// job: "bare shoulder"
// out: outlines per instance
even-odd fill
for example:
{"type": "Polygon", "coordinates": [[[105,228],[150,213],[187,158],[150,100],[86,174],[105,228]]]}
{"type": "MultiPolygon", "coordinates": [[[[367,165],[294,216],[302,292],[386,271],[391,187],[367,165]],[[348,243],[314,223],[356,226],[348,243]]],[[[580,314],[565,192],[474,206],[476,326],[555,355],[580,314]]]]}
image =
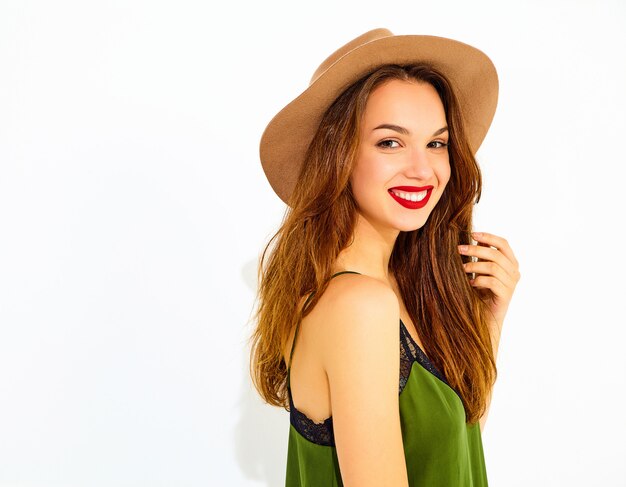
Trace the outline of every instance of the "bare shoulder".
{"type": "Polygon", "coordinates": [[[358,274],[343,274],[332,279],[316,308],[317,315],[316,320],[320,337],[324,343],[321,352],[325,368],[340,367],[345,370],[347,345],[367,351],[369,356],[374,352],[391,354],[390,359],[399,353],[399,347],[385,347],[385,344],[399,342],[399,319],[400,307],[397,297],[391,288],[375,278],[358,274]]]}
{"type": "Polygon", "coordinates": [[[392,308],[397,305],[399,311],[398,299],[392,289],[384,283],[372,277],[361,274],[344,274],[335,277],[330,281],[319,304],[323,304],[324,311],[333,315],[351,311],[359,313],[359,309],[364,309],[381,305],[392,308]]]}
{"type": "MultiPolygon", "coordinates": [[[[381,323],[372,317],[399,316],[400,307],[397,297],[391,288],[377,279],[362,274],[345,274],[335,277],[331,280],[325,292],[317,306],[317,313],[321,323],[325,323],[324,328],[324,334],[345,333],[355,328],[348,323],[363,322],[361,328],[371,326],[379,327],[381,323]]],[[[358,334],[358,330],[353,330],[358,334]]]]}

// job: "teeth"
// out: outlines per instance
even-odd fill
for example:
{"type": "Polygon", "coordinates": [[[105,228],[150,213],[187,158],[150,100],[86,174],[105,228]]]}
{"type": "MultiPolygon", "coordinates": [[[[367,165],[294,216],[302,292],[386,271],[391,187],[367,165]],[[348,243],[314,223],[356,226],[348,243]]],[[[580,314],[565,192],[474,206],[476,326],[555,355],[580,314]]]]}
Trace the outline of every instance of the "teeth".
{"type": "Polygon", "coordinates": [[[414,202],[420,201],[422,200],[426,197],[428,190],[426,190],[419,192],[408,193],[395,190],[390,190],[396,195],[403,199],[414,202]]]}

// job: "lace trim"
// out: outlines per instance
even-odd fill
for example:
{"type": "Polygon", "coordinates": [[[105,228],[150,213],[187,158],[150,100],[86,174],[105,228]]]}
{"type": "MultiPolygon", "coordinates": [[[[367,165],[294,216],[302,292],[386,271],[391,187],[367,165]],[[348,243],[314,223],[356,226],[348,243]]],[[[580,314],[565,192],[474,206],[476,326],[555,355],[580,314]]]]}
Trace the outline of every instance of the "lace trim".
{"type": "Polygon", "coordinates": [[[335,446],[332,416],[326,419],[321,423],[316,423],[304,414],[296,409],[293,403],[290,387],[288,387],[288,391],[290,406],[290,422],[299,433],[308,440],[314,443],[325,446],[335,446]]]}
{"type": "Polygon", "coordinates": [[[401,366],[400,391],[401,393],[408,380],[413,361],[416,361],[432,374],[438,378],[457,394],[463,404],[463,401],[458,391],[451,386],[443,375],[428,358],[410,334],[400,318],[401,330],[401,343],[404,347],[401,347],[401,366]]]}
{"type": "Polygon", "coordinates": [[[400,321],[401,327],[401,337],[404,338],[401,343],[407,346],[401,348],[401,365],[404,361],[404,368],[409,369],[402,373],[401,374],[401,382],[400,393],[408,381],[408,377],[413,361],[417,361],[427,370],[449,386],[449,385],[445,378],[428,358],[410,334],[401,319],[400,321]],[[404,379],[404,384],[402,384],[402,379],[404,379]]]}

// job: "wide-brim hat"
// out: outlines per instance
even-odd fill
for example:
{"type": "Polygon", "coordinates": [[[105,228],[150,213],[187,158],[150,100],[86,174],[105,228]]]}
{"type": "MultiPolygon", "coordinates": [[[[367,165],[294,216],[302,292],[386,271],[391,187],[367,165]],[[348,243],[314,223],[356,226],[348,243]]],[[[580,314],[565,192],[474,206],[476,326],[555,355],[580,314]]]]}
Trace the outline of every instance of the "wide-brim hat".
{"type": "Polygon", "coordinates": [[[263,132],[260,143],[260,157],[263,169],[273,189],[286,204],[296,183],[307,150],[325,111],[342,92],[357,80],[384,64],[406,64],[418,62],[427,62],[446,76],[450,82],[459,102],[465,123],[466,132],[472,152],[476,153],[488,131],[495,113],[498,96],[498,79],[496,69],[489,57],[480,50],[462,42],[446,38],[427,35],[393,35],[388,29],[378,28],[367,32],[349,42],[334,52],[316,69],[307,88],[273,117],[263,132]]]}

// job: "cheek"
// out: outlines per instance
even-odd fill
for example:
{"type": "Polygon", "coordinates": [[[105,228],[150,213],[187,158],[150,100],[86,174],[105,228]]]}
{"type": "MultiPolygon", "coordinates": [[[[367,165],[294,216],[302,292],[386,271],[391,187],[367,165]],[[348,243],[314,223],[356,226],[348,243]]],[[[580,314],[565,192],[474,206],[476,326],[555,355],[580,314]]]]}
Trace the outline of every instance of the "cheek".
{"type": "Polygon", "coordinates": [[[362,203],[364,197],[366,194],[367,180],[364,178],[362,173],[358,171],[354,171],[350,179],[352,188],[353,195],[357,202],[361,201],[362,203]]]}
{"type": "Polygon", "coordinates": [[[370,154],[372,155],[362,157],[359,162],[359,170],[360,178],[372,185],[384,186],[386,184],[397,174],[399,165],[399,160],[375,154],[370,154]]]}
{"type": "Polygon", "coordinates": [[[351,182],[353,190],[355,194],[363,194],[376,185],[380,180],[381,176],[379,167],[376,163],[376,161],[371,158],[361,156],[357,162],[351,176],[351,182]]]}
{"type": "Polygon", "coordinates": [[[449,163],[444,163],[446,164],[443,164],[438,172],[438,178],[442,186],[446,185],[450,179],[451,173],[451,168],[449,163]]]}

